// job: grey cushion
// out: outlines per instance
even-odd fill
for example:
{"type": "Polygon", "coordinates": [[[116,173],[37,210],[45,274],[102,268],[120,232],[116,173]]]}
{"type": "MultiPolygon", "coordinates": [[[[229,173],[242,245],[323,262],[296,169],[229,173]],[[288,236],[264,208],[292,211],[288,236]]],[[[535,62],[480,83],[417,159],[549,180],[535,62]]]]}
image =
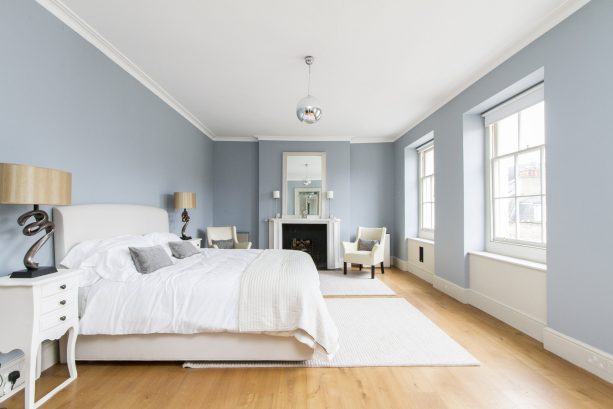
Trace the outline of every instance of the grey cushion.
{"type": "Polygon", "coordinates": [[[172,253],[173,257],[179,259],[183,259],[194,255],[199,254],[199,250],[189,241],[176,241],[174,242],[170,242],[168,243],[172,253]]]}
{"type": "Polygon", "coordinates": [[[379,240],[365,240],[360,238],[359,240],[358,238],[358,251],[372,251],[372,250],[375,245],[375,244],[379,244],[379,240]]]}
{"type": "Polygon", "coordinates": [[[221,249],[233,249],[235,248],[233,239],[229,239],[225,240],[212,240],[212,244],[218,248],[221,249]]]}
{"type": "Polygon", "coordinates": [[[161,268],[173,265],[172,261],[162,246],[158,245],[151,247],[129,247],[129,250],[136,269],[139,273],[148,274],[153,272],[161,268]]]}

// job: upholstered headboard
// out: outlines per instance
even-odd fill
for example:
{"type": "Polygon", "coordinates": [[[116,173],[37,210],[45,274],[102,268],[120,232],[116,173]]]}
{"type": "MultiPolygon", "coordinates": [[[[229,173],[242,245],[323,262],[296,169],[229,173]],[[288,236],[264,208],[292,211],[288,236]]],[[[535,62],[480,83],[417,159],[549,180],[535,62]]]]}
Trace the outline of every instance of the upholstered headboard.
{"type": "Polygon", "coordinates": [[[92,239],[103,239],[128,234],[140,235],[153,232],[169,232],[169,222],[168,213],[162,209],[148,206],[115,204],[93,204],[89,205],[64,206],[53,209],[53,218],[56,228],[54,238],[55,256],[56,264],[59,264],[69,250],[78,243],[92,239]]]}

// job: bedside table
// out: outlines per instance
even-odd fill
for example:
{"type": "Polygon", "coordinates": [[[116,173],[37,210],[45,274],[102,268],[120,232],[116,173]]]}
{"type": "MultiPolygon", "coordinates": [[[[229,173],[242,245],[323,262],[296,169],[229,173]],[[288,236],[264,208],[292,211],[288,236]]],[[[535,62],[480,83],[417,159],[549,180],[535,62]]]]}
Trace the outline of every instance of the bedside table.
{"type": "Polygon", "coordinates": [[[58,392],[77,378],[75,358],[75,345],[78,332],[78,270],[61,270],[55,273],[32,279],[16,279],[7,277],[0,277],[0,326],[2,330],[0,337],[0,351],[9,352],[14,349],[21,349],[24,354],[24,385],[4,396],[0,401],[7,399],[19,390],[25,387],[25,409],[33,409],[43,404],[58,392]],[[42,341],[60,339],[68,331],[67,361],[70,377],[39,400],[35,402],[35,386],[37,355],[42,341]]]}
{"type": "Polygon", "coordinates": [[[191,243],[197,248],[199,249],[201,248],[202,240],[201,238],[197,238],[195,239],[187,240],[191,243]]]}

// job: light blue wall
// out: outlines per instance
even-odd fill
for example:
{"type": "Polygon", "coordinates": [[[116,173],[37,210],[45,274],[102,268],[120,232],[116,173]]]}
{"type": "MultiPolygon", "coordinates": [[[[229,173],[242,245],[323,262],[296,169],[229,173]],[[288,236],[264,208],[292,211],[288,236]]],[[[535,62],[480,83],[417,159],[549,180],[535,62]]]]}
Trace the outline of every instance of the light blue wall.
{"type": "MultiPolygon", "coordinates": [[[[90,44],[32,0],[3,0],[0,4],[0,123],[0,162],[24,163],[67,170],[73,172],[73,203],[131,203],[170,207],[170,194],[177,190],[196,191],[200,207],[192,211],[191,233],[201,230],[213,220],[212,141],[90,44]]],[[[0,205],[0,276],[23,267],[22,256],[36,238],[25,238],[16,224],[17,217],[30,208],[26,206],[0,205]]],[[[37,259],[43,265],[53,264],[52,245],[46,245],[37,259]]],[[[179,231],[178,214],[172,209],[172,229],[179,231]]]]}
{"type": "Polygon", "coordinates": [[[354,238],[358,226],[371,227],[387,227],[388,233],[392,233],[395,227],[394,218],[394,204],[392,197],[394,188],[393,143],[378,143],[374,144],[350,144],[351,158],[351,219],[350,230],[351,238],[354,238]]]}
{"type": "Polygon", "coordinates": [[[335,194],[333,207],[335,216],[341,218],[341,240],[349,240],[349,225],[351,218],[350,177],[350,144],[346,142],[300,142],[278,141],[259,141],[259,241],[260,247],[266,247],[268,243],[268,226],[264,220],[273,216],[275,203],[272,194],[272,190],[281,190],[282,184],[282,161],[283,152],[327,152],[327,169],[326,190],[334,190],[335,194]]]}
{"type": "Polygon", "coordinates": [[[236,142],[214,142],[214,199],[213,203],[214,213],[214,226],[236,225],[238,231],[249,232],[254,249],[258,247],[258,186],[259,182],[258,173],[258,143],[236,142]]]}
{"type": "MultiPolygon", "coordinates": [[[[353,238],[358,226],[387,226],[390,230],[394,228],[393,217],[393,203],[391,199],[394,190],[393,163],[393,143],[351,144],[345,142],[309,142],[263,141],[253,143],[215,142],[214,166],[215,170],[215,210],[214,219],[216,225],[235,223],[240,226],[251,226],[251,236],[255,247],[266,248],[268,243],[268,228],[265,221],[276,213],[272,191],[282,189],[282,152],[303,151],[327,152],[327,190],[335,190],[332,208],[334,216],[341,218],[342,236],[343,240],[353,238]],[[225,172],[219,170],[229,167],[233,170],[225,172]],[[238,205],[238,197],[244,198],[238,205]]],[[[281,213],[281,199],[278,204],[281,213]]]]}
{"type": "Polygon", "coordinates": [[[607,120],[613,111],[613,46],[613,0],[593,0],[583,8],[478,81],[403,136],[394,145],[396,185],[395,206],[395,254],[406,260],[404,221],[404,147],[432,130],[435,135],[435,158],[437,214],[436,249],[436,274],[461,286],[469,286],[465,240],[473,215],[463,208],[472,202],[464,196],[475,190],[464,186],[474,169],[464,159],[471,156],[464,149],[476,150],[480,148],[465,144],[464,115],[489,98],[544,67],[546,105],[548,213],[548,325],[556,330],[613,354],[613,325],[607,325],[613,312],[613,272],[610,255],[613,226],[613,191],[611,187],[613,140],[607,120]]]}

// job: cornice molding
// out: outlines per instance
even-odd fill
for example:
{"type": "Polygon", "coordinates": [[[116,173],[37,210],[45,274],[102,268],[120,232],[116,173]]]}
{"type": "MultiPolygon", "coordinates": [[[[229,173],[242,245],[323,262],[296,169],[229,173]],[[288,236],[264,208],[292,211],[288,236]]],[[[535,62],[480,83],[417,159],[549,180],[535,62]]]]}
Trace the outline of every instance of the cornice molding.
{"type": "Polygon", "coordinates": [[[104,54],[128,73],[177,112],[208,137],[214,140],[215,134],[193,114],[161,86],[157,83],[132,61],[128,57],[124,55],[107,40],[83,20],[60,0],[36,0],[39,4],[104,54]]]}

